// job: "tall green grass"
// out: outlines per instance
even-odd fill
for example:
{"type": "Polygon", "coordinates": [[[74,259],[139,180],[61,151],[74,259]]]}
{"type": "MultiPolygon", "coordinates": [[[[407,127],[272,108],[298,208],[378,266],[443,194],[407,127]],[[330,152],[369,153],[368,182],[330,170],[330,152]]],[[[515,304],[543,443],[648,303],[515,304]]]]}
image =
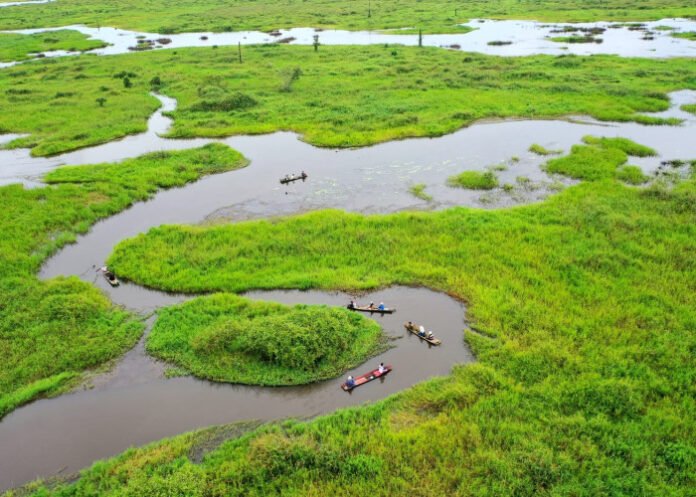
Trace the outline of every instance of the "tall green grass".
{"type": "Polygon", "coordinates": [[[401,28],[409,28],[412,33],[419,29],[426,33],[439,32],[457,32],[457,24],[472,18],[487,18],[530,19],[544,21],[654,20],[666,18],[695,16],[696,12],[692,4],[675,0],[606,0],[600,3],[580,0],[567,0],[562,3],[546,0],[522,3],[515,0],[499,0],[492,2],[479,0],[456,4],[443,0],[416,1],[383,0],[374,3],[337,0],[330,2],[290,0],[249,1],[241,3],[222,0],[181,0],[174,3],[163,0],[121,0],[117,2],[106,0],[61,0],[53,4],[24,6],[4,9],[0,22],[0,29],[12,29],[79,24],[94,26],[111,26],[150,32],[222,31],[259,30],[267,31],[278,28],[305,27],[333,28],[355,30],[401,28]]]}
{"type": "Polygon", "coordinates": [[[133,345],[143,331],[143,325],[128,312],[112,306],[108,298],[94,287],[73,277],[41,281],[35,276],[44,260],[99,220],[123,210],[134,202],[148,199],[159,189],[183,185],[205,174],[232,169],[247,164],[241,155],[225,146],[216,144],[188,151],[155,153],[115,164],[58,168],[44,178],[51,185],[27,190],[21,185],[0,186],[0,294],[0,417],[38,396],[53,394],[71,385],[85,369],[92,368],[118,356],[133,345]]]}
{"type": "Polygon", "coordinates": [[[364,47],[325,46],[316,53],[311,46],[245,46],[243,63],[239,63],[236,52],[229,47],[169,50],[104,57],[84,57],[37,61],[0,71],[0,112],[0,130],[30,134],[9,144],[13,147],[31,147],[33,155],[49,155],[103,142],[145,129],[148,116],[159,106],[158,101],[149,94],[158,78],[157,90],[179,100],[170,137],[219,136],[292,130],[301,134],[306,141],[319,146],[354,147],[407,137],[443,135],[487,117],[548,118],[582,114],[609,121],[637,121],[647,124],[672,124],[676,121],[641,114],[668,109],[667,91],[696,88],[696,68],[690,59],[649,60],[612,57],[541,56],[504,58],[431,48],[370,46],[364,47]],[[301,70],[290,91],[282,91],[290,73],[301,70]],[[131,87],[123,86],[126,74],[131,87]]]}
{"type": "Polygon", "coordinates": [[[255,302],[228,293],[198,298],[174,307],[162,309],[147,342],[147,351],[153,355],[187,369],[197,376],[216,381],[266,385],[292,385],[308,383],[337,376],[385,348],[386,342],[378,324],[346,309],[300,305],[292,307],[273,303],[255,302]]]}
{"type": "Polygon", "coordinates": [[[694,407],[696,367],[692,353],[696,344],[696,269],[692,255],[696,250],[696,182],[692,177],[671,187],[659,182],[645,189],[630,188],[611,178],[580,183],[539,204],[496,211],[466,209],[373,216],[327,211],[272,221],[255,221],[220,227],[162,227],[119,246],[111,261],[130,278],[162,288],[189,290],[312,287],[354,289],[399,284],[422,285],[446,291],[467,302],[475,332],[465,334],[479,361],[472,365],[455,367],[449,377],[431,380],[374,405],[344,410],[312,421],[273,424],[231,439],[199,461],[190,456],[191,435],[165,441],[95,465],[76,483],[38,491],[35,495],[86,496],[168,495],[243,496],[292,495],[546,496],[647,495],[690,496],[695,483],[696,456],[694,407]]]}

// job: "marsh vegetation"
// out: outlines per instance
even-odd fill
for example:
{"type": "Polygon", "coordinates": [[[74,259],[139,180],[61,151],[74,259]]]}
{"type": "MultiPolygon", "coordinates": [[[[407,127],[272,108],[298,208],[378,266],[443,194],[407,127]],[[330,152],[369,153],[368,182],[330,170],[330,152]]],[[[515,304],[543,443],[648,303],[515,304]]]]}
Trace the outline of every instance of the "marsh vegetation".
{"type": "Polygon", "coordinates": [[[678,89],[696,89],[696,66],[688,59],[648,60],[613,57],[541,56],[504,58],[423,47],[328,47],[315,53],[311,46],[246,46],[244,63],[239,63],[235,48],[205,48],[158,51],[115,56],[43,60],[0,71],[0,108],[13,108],[13,113],[0,113],[0,128],[10,132],[29,134],[10,143],[9,147],[30,147],[33,155],[52,155],[144,131],[148,117],[160,104],[150,93],[154,89],[179,101],[169,136],[178,138],[211,137],[290,130],[298,132],[311,144],[330,147],[355,147],[406,137],[443,135],[481,119],[493,117],[549,118],[570,115],[588,115],[605,121],[634,121],[646,124],[677,124],[679,119],[648,116],[643,113],[666,110],[670,105],[667,93],[678,89]],[[97,98],[106,98],[106,105],[99,105],[97,98]]]}
{"type": "Polygon", "coordinates": [[[262,385],[296,385],[335,377],[386,348],[386,340],[377,323],[347,309],[300,305],[292,307],[273,303],[255,302],[229,293],[198,298],[178,306],[162,309],[147,342],[148,353],[173,363],[197,376],[215,381],[262,385]]]}
{"type": "MultiPolygon", "coordinates": [[[[583,495],[601,493],[638,495],[659,488],[672,495],[685,495],[693,476],[693,362],[689,350],[694,347],[694,269],[690,256],[696,249],[693,227],[696,191],[692,168],[690,178],[667,183],[657,179],[647,188],[626,187],[608,172],[569,188],[540,204],[496,211],[453,209],[436,213],[406,213],[370,216],[324,211],[273,221],[257,221],[217,227],[163,227],[119,245],[111,261],[122,274],[156,288],[191,291],[232,290],[273,287],[362,289],[401,283],[439,288],[468,302],[472,326],[478,331],[465,334],[480,362],[455,369],[449,377],[432,380],[375,405],[345,410],[308,422],[293,421],[271,425],[226,441],[201,460],[189,456],[195,436],[187,435],[130,452],[87,470],[77,483],[40,491],[37,495],[127,495],[131,492],[199,494],[214,488],[213,495],[265,495],[281,492],[348,495],[442,494],[511,494],[531,496],[555,491],[583,495]]],[[[584,146],[601,160],[608,148],[634,154],[648,151],[633,144],[591,138],[584,146]]]]}
{"type": "Polygon", "coordinates": [[[74,384],[85,370],[93,368],[119,356],[134,344],[143,331],[143,324],[129,313],[112,305],[106,296],[93,286],[73,277],[39,281],[36,276],[42,262],[54,252],[86,231],[97,221],[125,209],[134,202],[148,199],[159,189],[183,185],[204,175],[236,168],[246,164],[242,156],[223,145],[216,144],[188,151],[156,153],[114,164],[59,168],[44,177],[49,186],[29,189],[17,184],[0,187],[0,198],[3,208],[0,212],[0,333],[3,356],[0,366],[0,418],[16,407],[41,395],[55,394],[74,384]]]}
{"type": "Polygon", "coordinates": [[[450,177],[447,182],[449,186],[478,190],[490,190],[498,186],[499,182],[495,174],[491,171],[482,172],[478,171],[465,171],[457,175],[450,177]]]}
{"type": "Polygon", "coordinates": [[[88,39],[87,35],[68,29],[28,35],[11,33],[0,33],[0,62],[22,61],[35,56],[41,53],[59,50],[78,52],[104,47],[105,43],[99,40],[88,39]]]}
{"type": "Polygon", "coordinates": [[[187,32],[259,30],[269,32],[281,28],[304,26],[329,29],[370,30],[411,28],[426,33],[452,33],[461,29],[458,24],[477,18],[514,19],[529,19],[557,22],[582,22],[603,20],[628,21],[651,20],[694,16],[694,8],[676,0],[643,0],[639,1],[609,0],[588,7],[586,2],[575,0],[564,2],[562,8],[555,2],[544,0],[531,4],[508,0],[501,0],[493,3],[480,0],[456,5],[444,0],[433,0],[426,2],[401,2],[397,0],[385,0],[378,3],[359,3],[343,0],[328,3],[313,1],[263,1],[255,0],[241,4],[227,2],[223,0],[182,0],[173,5],[165,0],[148,0],[145,11],[141,2],[128,0],[115,3],[107,0],[62,0],[54,3],[5,8],[0,23],[0,29],[15,29],[82,24],[93,26],[110,26],[163,34],[187,32]]]}

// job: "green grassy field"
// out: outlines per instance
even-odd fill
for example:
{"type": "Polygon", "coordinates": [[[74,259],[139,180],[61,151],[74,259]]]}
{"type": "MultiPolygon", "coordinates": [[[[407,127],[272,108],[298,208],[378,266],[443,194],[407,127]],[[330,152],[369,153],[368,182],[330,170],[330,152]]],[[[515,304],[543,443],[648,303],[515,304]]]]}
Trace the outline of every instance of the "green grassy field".
{"type": "MultiPolygon", "coordinates": [[[[164,495],[235,496],[389,496],[594,496],[659,495],[689,497],[696,482],[695,406],[696,268],[692,255],[696,250],[696,179],[692,176],[675,184],[656,179],[647,189],[626,186],[611,177],[580,183],[539,204],[495,211],[458,208],[440,212],[366,216],[330,210],[272,221],[257,221],[217,227],[162,227],[120,245],[111,260],[117,268],[137,281],[167,289],[199,291],[277,287],[362,289],[396,284],[421,285],[448,292],[468,303],[468,314],[476,331],[465,334],[479,362],[455,368],[450,376],[427,382],[372,406],[345,410],[307,422],[275,423],[227,441],[200,461],[190,455],[197,435],[187,435],[130,452],[87,470],[77,483],[38,491],[35,495],[86,496],[164,495]],[[228,262],[209,267],[209,258],[228,262]],[[203,276],[200,268],[216,267],[203,276]]],[[[626,149],[626,143],[604,142],[604,147],[626,149]]],[[[600,145],[585,145],[599,154],[600,145]]]]}
{"type": "Polygon", "coordinates": [[[0,186],[0,301],[0,418],[16,407],[41,395],[55,394],[74,384],[84,370],[95,367],[117,357],[134,344],[143,331],[143,325],[129,313],[113,306],[105,295],[93,286],[73,277],[41,281],[35,276],[43,261],[62,246],[75,240],[77,234],[84,233],[97,221],[125,209],[134,202],[148,199],[159,189],[182,185],[203,175],[236,168],[246,163],[239,154],[222,145],[211,145],[204,148],[181,152],[153,154],[115,164],[59,168],[45,176],[50,186],[31,189],[18,185],[0,186]]]}
{"type": "Polygon", "coordinates": [[[160,310],[152,331],[147,340],[147,351],[154,356],[176,364],[197,376],[215,381],[262,385],[298,385],[335,377],[356,366],[386,347],[386,339],[377,323],[346,309],[300,305],[292,307],[274,303],[256,302],[230,294],[217,294],[195,299],[180,305],[160,310]]]}
{"type": "Polygon", "coordinates": [[[33,53],[60,50],[64,50],[76,52],[89,50],[105,46],[105,43],[99,40],[89,40],[87,36],[76,31],[68,30],[61,30],[51,32],[28,35],[9,33],[0,33],[0,62],[7,62],[24,60],[30,58],[33,53]]]}
{"type": "Polygon", "coordinates": [[[400,28],[414,27],[429,32],[455,32],[457,24],[472,18],[533,19],[543,21],[595,21],[599,20],[634,21],[696,16],[696,7],[693,3],[674,0],[566,0],[539,0],[523,2],[512,0],[499,0],[495,2],[476,0],[465,3],[456,3],[445,0],[406,1],[384,0],[378,2],[339,0],[329,1],[272,0],[268,1],[250,0],[239,2],[224,0],[184,0],[173,3],[162,0],[122,0],[116,3],[105,0],[61,0],[50,4],[5,8],[0,16],[0,29],[14,29],[85,24],[92,26],[108,26],[155,32],[270,30],[277,28],[304,27],[336,28],[354,30],[400,28]]]}
{"type": "Polygon", "coordinates": [[[692,113],[696,115],[696,104],[686,104],[681,106],[681,109],[687,112],[688,112],[692,113]]]}
{"type": "Polygon", "coordinates": [[[216,137],[245,133],[266,133],[281,130],[297,131],[311,144],[333,147],[361,146],[406,137],[443,135],[482,118],[549,118],[570,115],[589,115],[602,120],[622,121],[633,120],[647,124],[674,123],[641,114],[666,109],[669,105],[667,91],[696,88],[696,67],[690,59],[649,60],[612,57],[541,56],[504,58],[419,47],[322,47],[316,53],[311,46],[243,46],[243,64],[238,63],[236,47],[171,50],[106,57],[89,56],[38,61],[0,71],[0,112],[1,131],[30,134],[9,144],[15,147],[31,147],[34,155],[50,155],[144,131],[148,117],[160,103],[148,93],[155,88],[179,101],[171,137],[185,138],[197,136],[216,137]]]}

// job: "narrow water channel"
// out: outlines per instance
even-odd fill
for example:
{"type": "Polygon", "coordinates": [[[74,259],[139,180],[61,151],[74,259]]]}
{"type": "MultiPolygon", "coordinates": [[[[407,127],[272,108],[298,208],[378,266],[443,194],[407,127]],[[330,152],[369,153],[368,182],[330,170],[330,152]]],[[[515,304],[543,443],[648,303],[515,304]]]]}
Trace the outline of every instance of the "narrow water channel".
{"type": "MultiPolygon", "coordinates": [[[[115,370],[94,380],[94,388],[32,403],[13,412],[0,423],[0,491],[26,482],[37,477],[71,473],[99,459],[117,454],[127,448],[209,425],[245,420],[271,420],[289,417],[315,416],[343,407],[380,399],[435,376],[448,374],[454,364],[470,362],[474,359],[463,341],[464,306],[446,295],[422,289],[396,287],[372,293],[360,299],[382,301],[397,307],[395,315],[373,316],[393,340],[393,348],[350,372],[353,376],[364,373],[381,362],[393,364],[395,370],[381,382],[373,382],[348,394],[339,389],[340,378],[306,386],[269,388],[212,383],[188,377],[166,379],[162,376],[163,366],[145,355],[142,343],[126,355],[115,370]],[[441,347],[431,347],[403,329],[403,322],[410,319],[428,324],[444,342],[441,347]]],[[[284,291],[249,293],[250,298],[290,303],[345,305],[350,296],[339,293],[284,291]]]]}

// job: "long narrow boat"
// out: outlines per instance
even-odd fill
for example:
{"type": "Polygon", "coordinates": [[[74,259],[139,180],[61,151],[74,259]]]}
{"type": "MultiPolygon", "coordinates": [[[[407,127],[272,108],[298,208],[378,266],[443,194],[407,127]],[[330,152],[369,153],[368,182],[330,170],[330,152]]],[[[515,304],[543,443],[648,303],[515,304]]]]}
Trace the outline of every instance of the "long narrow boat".
{"type": "Polygon", "coordinates": [[[107,281],[112,287],[116,287],[120,285],[120,282],[116,276],[113,272],[106,270],[108,271],[104,271],[104,276],[107,281]]]}
{"type": "Polygon", "coordinates": [[[347,308],[354,311],[374,313],[391,314],[397,310],[394,308],[389,308],[379,309],[378,307],[362,306],[354,306],[348,305],[347,308]]]}
{"type": "Polygon", "coordinates": [[[378,369],[376,369],[363,375],[359,376],[354,379],[354,385],[350,388],[345,382],[341,386],[342,390],[349,392],[355,388],[385,375],[392,371],[392,365],[384,365],[385,371],[381,374],[378,369]]]}
{"type": "Polygon", "coordinates": [[[442,343],[439,339],[435,338],[424,337],[418,334],[419,330],[419,326],[412,323],[409,326],[409,323],[405,323],[404,325],[406,329],[417,336],[421,339],[426,341],[431,344],[436,346],[442,343]]]}
{"type": "Polygon", "coordinates": [[[306,180],[308,176],[307,174],[303,172],[303,173],[297,176],[290,177],[288,176],[285,177],[280,179],[280,183],[283,184],[287,184],[298,180],[302,180],[302,181],[306,180]]]}

